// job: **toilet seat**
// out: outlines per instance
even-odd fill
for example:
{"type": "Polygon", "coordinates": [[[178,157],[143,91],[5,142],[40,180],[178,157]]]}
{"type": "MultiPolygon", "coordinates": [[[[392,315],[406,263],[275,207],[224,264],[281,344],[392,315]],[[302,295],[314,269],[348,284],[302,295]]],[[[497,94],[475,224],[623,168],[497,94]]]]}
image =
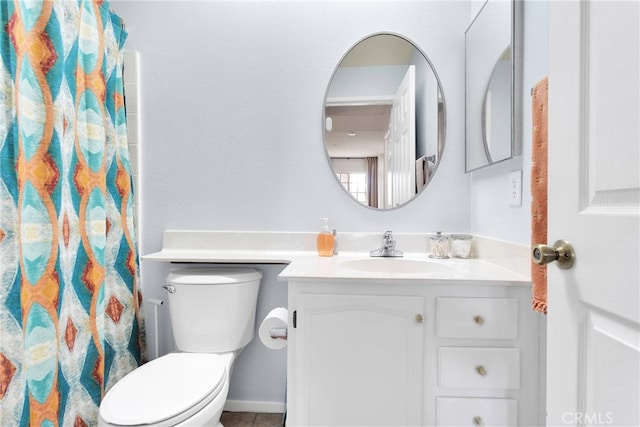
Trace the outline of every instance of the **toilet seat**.
{"type": "Polygon", "coordinates": [[[227,379],[227,358],[218,354],[188,353],[171,353],[150,362],[136,369],[116,383],[107,394],[100,405],[100,418],[111,425],[127,426],[156,424],[157,425],[174,425],[192,416],[213,400],[223,388],[227,379]]]}

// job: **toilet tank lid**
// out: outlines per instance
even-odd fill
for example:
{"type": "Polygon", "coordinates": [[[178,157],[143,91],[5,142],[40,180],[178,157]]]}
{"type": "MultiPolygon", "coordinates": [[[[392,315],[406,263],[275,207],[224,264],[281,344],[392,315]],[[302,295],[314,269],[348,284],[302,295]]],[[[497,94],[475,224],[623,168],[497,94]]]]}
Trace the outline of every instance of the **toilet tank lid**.
{"type": "Polygon", "coordinates": [[[252,268],[208,268],[185,268],[175,269],[171,271],[167,278],[167,282],[171,284],[186,285],[211,285],[250,282],[262,279],[262,274],[259,270],[252,268]]]}
{"type": "Polygon", "coordinates": [[[184,413],[207,397],[218,393],[227,377],[225,358],[215,354],[185,353],[171,353],[147,363],[136,369],[116,383],[106,395],[100,406],[100,417],[109,423],[124,426],[134,426],[157,423],[177,416],[184,413]]]}

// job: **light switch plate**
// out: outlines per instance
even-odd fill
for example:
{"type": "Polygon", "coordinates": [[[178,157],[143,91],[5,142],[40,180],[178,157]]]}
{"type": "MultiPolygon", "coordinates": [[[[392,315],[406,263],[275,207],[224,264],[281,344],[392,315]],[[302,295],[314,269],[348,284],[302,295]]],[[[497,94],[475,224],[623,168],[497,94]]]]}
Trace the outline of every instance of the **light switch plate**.
{"type": "Polygon", "coordinates": [[[509,177],[509,195],[508,193],[509,206],[514,207],[518,207],[522,206],[522,170],[510,172],[509,177]]]}

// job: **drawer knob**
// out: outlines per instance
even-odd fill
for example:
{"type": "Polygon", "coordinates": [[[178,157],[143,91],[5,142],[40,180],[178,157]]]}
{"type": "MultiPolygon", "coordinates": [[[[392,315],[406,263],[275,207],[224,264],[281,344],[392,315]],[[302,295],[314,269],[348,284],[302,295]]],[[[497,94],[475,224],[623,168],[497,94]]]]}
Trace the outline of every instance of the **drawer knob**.
{"type": "Polygon", "coordinates": [[[484,426],[484,423],[482,417],[478,416],[474,416],[472,421],[474,426],[478,426],[480,427],[484,426]]]}
{"type": "Polygon", "coordinates": [[[475,323],[479,325],[483,325],[484,323],[484,318],[481,316],[479,315],[477,315],[473,318],[475,323]]]}
{"type": "Polygon", "coordinates": [[[415,319],[417,323],[424,323],[424,316],[421,314],[416,314],[415,319]]]}
{"type": "Polygon", "coordinates": [[[481,365],[480,365],[475,368],[475,369],[478,374],[484,377],[485,376],[487,375],[487,370],[481,365]]]}

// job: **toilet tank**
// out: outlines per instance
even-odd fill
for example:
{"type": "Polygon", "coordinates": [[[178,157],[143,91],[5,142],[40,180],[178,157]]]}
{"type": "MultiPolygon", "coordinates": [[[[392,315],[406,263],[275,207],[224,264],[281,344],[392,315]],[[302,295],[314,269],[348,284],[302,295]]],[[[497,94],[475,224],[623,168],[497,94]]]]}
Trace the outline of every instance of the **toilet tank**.
{"type": "Polygon", "coordinates": [[[255,319],[258,291],[262,273],[256,269],[246,268],[184,268],[171,271],[167,278],[167,284],[170,319],[176,347],[179,351],[190,352],[213,353],[231,352],[243,348],[253,339],[255,327],[255,319]]]}

